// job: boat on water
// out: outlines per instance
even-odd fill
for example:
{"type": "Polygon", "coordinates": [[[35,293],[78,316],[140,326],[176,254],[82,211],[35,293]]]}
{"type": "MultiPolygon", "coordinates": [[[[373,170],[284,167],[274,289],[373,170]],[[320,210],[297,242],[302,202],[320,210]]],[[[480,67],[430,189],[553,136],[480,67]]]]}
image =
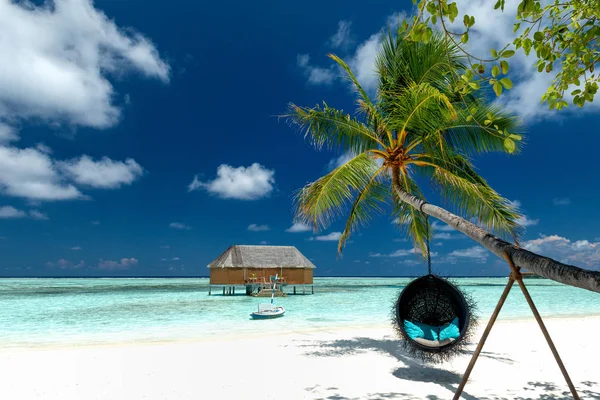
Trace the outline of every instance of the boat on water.
{"type": "Polygon", "coordinates": [[[274,303],[274,299],[275,289],[277,281],[278,276],[276,274],[274,283],[272,288],[271,301],[270,303],[259,303],[257,311],[251,313],[250,316],[254,319],[269,319],[281,317],[285,314],[285,308],[282,306],[276,306],[274,303]]]}
{"type": "Polygon", "coordinates": [[[276,306],[270,303],[264,304],[259,304],[258,311],[253,312],[250,314],[253,319],[268,319],[282,317],[285,312],[285,308],[281,306],[276,306]]]}

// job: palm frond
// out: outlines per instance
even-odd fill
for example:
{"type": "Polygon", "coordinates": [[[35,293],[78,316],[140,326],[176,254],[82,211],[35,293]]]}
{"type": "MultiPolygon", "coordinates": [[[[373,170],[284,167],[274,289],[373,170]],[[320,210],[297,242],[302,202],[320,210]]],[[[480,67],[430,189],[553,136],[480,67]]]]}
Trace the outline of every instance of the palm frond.
{"type": "MultiPolygon", "coordinates": [[[[399,199],[394,192],[394,199],[392,215],[394,217],[394,221],[398,226],[402,232],[406,234],[412,241],[415,248],[421,249],[422,255],[426,257],[426,240],[428,231],[431,236],[431,231],[427,226],[427,217],[421,212],[399,199]]],[[[400,175],[400,183],[403,190],[423,200],[426,199],[413,178],[406,173],[400,175]]]]}
{"type": "Polygon", "coordinates": [[[352,233],[356,231],[361,226],[366,226],[367,224],[374,215],[382,213],[385,209],[381,207],[389,201],[390,193],[390,185],[386,180],[384,175],[385,167],[381,167],[375,173],[368,182],[358,193],[351,209],[348,215],[344,231],[338,243],[338,252],[341,253],[346,242],[352,233]]]}
{"type": "Polygon", "coordinates": [[[365,116],[367,120],[366,123],[371,126],[376,133],[378,138],[383,141],[387,138],[391,143],[391,133],[386,128],[385,119],[381,113],[365,91],[352,71],[345,61],[333,54],[328,55],[332,59],[344,70],[346,78],[351,82],[353,88],[359,96],[358,105],[360,110],[365,116]]]}
{"type": "Polygon", "coordinates": [[[416,165],[420,165],[423,172],[429,170],[443,198],[452,204],[458,213],[462,214],[469,219],[476,219],[479,224],[499,235],[509,235],[517,241],[521,230],[518,220],[521,216],[514,207],[509,200],[505,199],[492,189],[484,179],[476,173],[468,160],[459,155],[452,155],[446,154],[445,158],[432,159],[422,162],[415,162],[416,165]]]}
{"type": "Polygon", "coordinates": [[[358,81],[358,80],[346,62],[334,54],[327,55],[336,62],[344,71],[347,79],[351,82],[354,89],[359,95],[363,102],[372,107],[374,107],[374,105],[370,98],[358,81]]]}
{"type": "MultiPolygon", "coordinates": [[[[503,143],[509,134],[523,135],[523,129],[521,121],[518,117],[503,112],[499,106],[492,104],[488,104],[478,99],[468,103],[466,107],[459,108],[458,118],[440,127],[436,132],[442,135],[447,145],[465,154],[475,154],[491,152],[508,152],[503,143]]],[[[515,140],[515,151],[511,154],[519,154],[524,144],[523,140],[515,140]]]]}
{"type": "Polygon", "coordinates": [[[435,33],[428,43],[416,42],[405,40],[401,36],[388,35],[382,43],[382,47],[376,59],[376,68],[380,77],[379,88],[383,102],[385,103],[385,94],[396,95],[400,93],[411,83],[429,83],[442,92],[450,96],[453,92],[451,83],[453,75],[465,69],[465,59],[461,52],[441,34],[435,33]]]}
{"type": "Polygon", "coordinates": [[[295,197],[298,221],[312,226],[318,229],[326,228],[333,220],[346,214],[347,210],[357,194],[367,186],[379,168],[373,159],[367,153],[361,153],[321,178],[307,185],[298,192],[295,197]]]}
{"type": "Polygon", "coordinates": [[[335,109],[328,106],[324,103],[323,107],[318,105],[313,108],[305,107],[301,107],[291,104],[289,108],[289,114],[283,116],[290,122],[304,131],[305,135],[318,150],[324,147],[330,149],[341,149],[357,154],[361,153],[369,149],[376,148],[384,145],[376,136],[376,133],[368,126],[340,110],[335,109]]]}
{"type": "Polygon", "coordinates": [[[427,83],[416,84],[412,83],[407,86],[405,91],[395,97],[388,99],[389,127],[399,132],[408,132],[407,140],[413,140],[414,136],[419,137],[436,130],[434,129],[439,126],[439,121],[451,121],[457,118],[457,114],[455,108],[446,95],[427,83]]]}

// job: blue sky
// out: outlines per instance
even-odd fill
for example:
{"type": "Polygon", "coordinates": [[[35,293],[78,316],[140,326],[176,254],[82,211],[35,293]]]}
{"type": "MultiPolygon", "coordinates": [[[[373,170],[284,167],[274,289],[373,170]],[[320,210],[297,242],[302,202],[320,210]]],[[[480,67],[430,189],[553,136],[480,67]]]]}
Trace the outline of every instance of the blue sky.
{"type": "MultiPolygon", "coordinates": [[[[340,258],[335,249],[343,220],[317,234],[293,225],[292,193],[328,170],[343,154],[316,151],[276,115],[284,113],[289,102],[311,106],[325,99],[329,105],[353,111],[353,95],[325,53],[334,52],[348,61],[366,87],[373,85],[372,62],[381,29],[411,9],[398,10],[399,2],[350,3],[341,1],[271,2],[163,3],[159,2],[63,0],[28,8],[0,0],[0,37],[0,57],[5,60],[0,80],[0,276],[206,276],[206,265],[232,244],[295,245],[318,266],[318,275],[418,275],[426,269],[386,214],[376,219],[353,238],[340,258]]],[[[520,156],[491,155],[474,160],[481,174],[504,196],[518,203],[526,216],[523,246],[565,262],[596,270],[600,264],[600,242],[596,150],[600,146],[598,104],[559,113],[548,112],[538,99],[550,77],[530,73],[531,60],[514,57],[515,88],[499,101],[525,119],[528,145],[520,156]]],[[[433,247],[434,272],[453,276],[506,274],[507,267],[466,238],[439,225],[433,247]]],[[[482,2],[469,2],[469,12],[481,22],[477,46],[488,48],[511,29],[509,16],[492,23],[482,2]]]]}

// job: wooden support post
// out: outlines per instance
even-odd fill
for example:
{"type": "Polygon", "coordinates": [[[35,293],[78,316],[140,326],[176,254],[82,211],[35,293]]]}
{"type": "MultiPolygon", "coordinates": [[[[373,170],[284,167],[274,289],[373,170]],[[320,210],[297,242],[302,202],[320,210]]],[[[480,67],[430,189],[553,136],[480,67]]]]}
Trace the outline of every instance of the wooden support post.
{"type": "Polygon", "coordinates": [[[314,286],[311,286],[311,294],[315,295],[314,294],[314,286]]]}
{"type": "Polygon", "coordinates": [[[212,288],[209,284],[209,292],[208,294],[210,297],[211,293],[211,288],[212,288]]]}
{"type": "Polygon", "coordinates": [[[515,281],[517,282],[525,297],[544,336],[565,379],[573,397],[576,400],[581,400],[555,347],[537,309],[522,279],[522,275],[520,272],[520,267],[515,266],[509,254],[505,251],[505,256],[511,269],[509,280],[491,317],[479,343],[473,355],[452,400],[458,400],[462,393],[472,370],[501,309],[515,281]]]}
{"type": "Polygon", "coordinates": [[[302,288],[303,289],[302,294],[305,295],[305,285],[303,285],[302,288]]]}
{"type": "Polygon", "coordinates": [[[235,287],[236,286],[232,287],[233,291],[233,293],[231,294],[235,295],[235,287]]]}
{"type": "Polygon", "coordinates": [[[227,294],[226,293],[226,288],[227,287],[223,286],[223,295],[227,294]]]}
{"type": "Polygon", "coordinates": [[[294,286],[293,290],[293,294],[296,295],[296,286],[294,286]]]}
{"type": "Polygon", "coordinates": [[[477,347],[471,358],[470,362],[456,391],[453,399],[458,400],[460,397],[467,382],[471,372],[478,358],[500,311],[511,289],[514,282],[513,278],[511,276],[489,321],[487,326],[477,347]]]}

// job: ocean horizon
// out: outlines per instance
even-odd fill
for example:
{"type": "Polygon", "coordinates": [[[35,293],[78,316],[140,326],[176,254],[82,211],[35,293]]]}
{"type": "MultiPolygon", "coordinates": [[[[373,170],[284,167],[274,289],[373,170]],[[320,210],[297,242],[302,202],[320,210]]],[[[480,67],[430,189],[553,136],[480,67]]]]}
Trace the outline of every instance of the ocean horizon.
{"type": "MultiPolygon", "coordinates": [[[[219,290],[208,296],[209,278],[150,278],[146,277],[76,278],[56,278],[1,278],[0,286],[0,348],[35,348],[53,346],[109,345],[113,344],[202,340],[217,337],[230,337],[260,335],[267,328],[273,333],[300,332],[344,328],[389,326],[395,300],[402,289],[414,277],[316,277],[314,283],[315,295],[290,295],[274,300],[287,309],[284,318],[267,321],[252,321],[248,314],[255,310],[258,303],[270,301],[239,294],[224,297],[219,290]]],[[[542,317],[581,317],[589,315],[600,315],[600,304],[595,293],[564,285],[545,279],[529,279],[526,283],[542,317]]],[[[451,277],[477,304],[476,314],[480,320],[488,319],[507,282],[507,277],[451,277]]],[[[500,321],[533,318],[519,287],[514,286],[499,317],[500,321]]]]}

